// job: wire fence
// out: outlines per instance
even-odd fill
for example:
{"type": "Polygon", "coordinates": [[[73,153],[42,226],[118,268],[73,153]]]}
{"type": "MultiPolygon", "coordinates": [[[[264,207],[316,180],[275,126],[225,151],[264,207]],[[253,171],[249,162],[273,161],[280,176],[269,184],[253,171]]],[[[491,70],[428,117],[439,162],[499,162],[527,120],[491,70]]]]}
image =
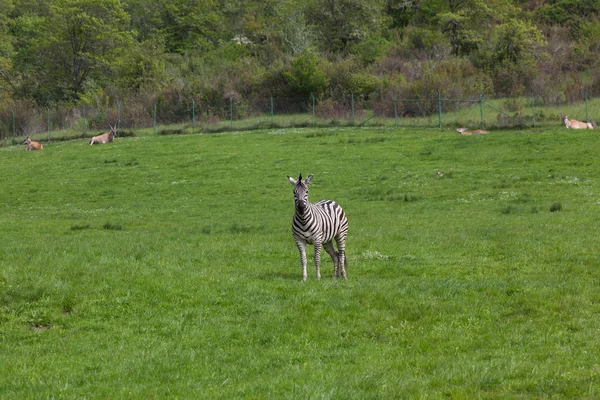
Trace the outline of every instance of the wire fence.
{"type": "Polygon", "coordinates": [[[326,98],[257,98],[253,99],[227,98],[220,102],[186,99],[161,100],[149,105],[121,102],[107,106],[55,107],[21,106],[17,109],[0,111],[0,145],[15,145],[28,136],[35,140],[55,141],[89,137],[108,130],[110,125],[117,127],[118,136],[179,134],[220,132],[230,130],[245,130],[275,128],[345,126],[392,126],[442,128],[455,128],[459,127],[495,129],[508,128],[536,128],[560,126],[562,114],[583,121],[594,121],[594,115],[590,115],[590,109],[597,109],[600,104],[600,99],[591,99],[584,90],[582,98],[551,102],[534,96],[508,99],[487,99],[482,95],[461,99],[443,98],[439,92],[436,96],[407,99],[393,97],[377,101],[370,101],[352,96],[342,101],[326,98]]]}

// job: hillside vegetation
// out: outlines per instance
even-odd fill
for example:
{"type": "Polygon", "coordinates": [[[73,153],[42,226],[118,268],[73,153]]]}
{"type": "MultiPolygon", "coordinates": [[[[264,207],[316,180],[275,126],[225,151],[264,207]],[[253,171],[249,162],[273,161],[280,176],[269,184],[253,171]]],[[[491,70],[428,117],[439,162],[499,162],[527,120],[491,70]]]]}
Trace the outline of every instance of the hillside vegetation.
{"type": "Polygon", "coordinates": [[[192,1],[88,0],[0,0],[0,110],[61,105],[107,107],[122,101],[138,108],[138,116],[156,104],[174,104],[194,98],[207,119],[226,116],[230,101],[236,101],[240,111],[255,104],[267,104],[269,98],[330,98],[335,102],[348,102],[351,95],[360,103],[373,110],[395,98],[435,98],[439,90],[445,98],[508,97],[535,96],[539,101],[556,105],[580,100],[600,94],[598,64],[600,48],[600,0],[555,0],[542,2],[531,0],[414,0],[196,0],[192,1]]]}
{"type": "Polygon", "coordinates": [[[599,398],[600,248],[596,233],[600,221],[599,142],[593,131],[539,130],[494,132],[486,136],[463,137],[450,130],[354,128],[310,129],[227,134],[121,138],[107,145],[89,146],[83,139],[47,144],[44,151],[28,152],[17,146],[0,148],[2,187],[0,194],[0,382],[3,398],[336,398],[599,398]],[[349,218],[348,281],[332,279],[332,262],[324,256],[321,281],[315,281],[311,256],[308,282],[302,282],[299,256],[291,234],[293,191],[285,175],[314,174],[310,200],[333,199],[343,206],[349,218]]]}

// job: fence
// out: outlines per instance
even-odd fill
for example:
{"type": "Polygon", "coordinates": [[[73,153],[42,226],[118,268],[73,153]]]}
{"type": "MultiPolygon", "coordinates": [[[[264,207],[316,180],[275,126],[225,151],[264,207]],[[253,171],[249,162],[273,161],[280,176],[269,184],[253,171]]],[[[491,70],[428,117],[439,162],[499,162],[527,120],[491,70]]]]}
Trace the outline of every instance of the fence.
{"type": "Polygon", "coordinates": [[[600,103],[600,99],[590,99],[586,91],[580,101],[555,101],[551,103],[546,100],[529,97],[505,99],[487,99],[482,95],[464,99],[443,98],[439,93],[435,96],[410,99],[393,98],[371,101],[351,96],[342,102],[327,98],[285,98],[225,99],[220,103],[202,101],[197,99],[182,99],[162,100],[149,106],[143,106],[138,103],[130,104],[120,102],[113,106],[93,107],[89,106],[72,108],[58,107],[21,107],[17,110],[0,110],[0,145],[15,144],[28,135],[36,140],[63,140],[89,137],[116,125],[120,136],[213,132],[267,128],[344,126],[396,126],[442,128],[454,128],[458,127],[495,129],[502,128],[526,128],[559,126],[561,113],[580,120],[593,120],[594,116],[589,114],[590,106],[595,110],[600,103]]]}

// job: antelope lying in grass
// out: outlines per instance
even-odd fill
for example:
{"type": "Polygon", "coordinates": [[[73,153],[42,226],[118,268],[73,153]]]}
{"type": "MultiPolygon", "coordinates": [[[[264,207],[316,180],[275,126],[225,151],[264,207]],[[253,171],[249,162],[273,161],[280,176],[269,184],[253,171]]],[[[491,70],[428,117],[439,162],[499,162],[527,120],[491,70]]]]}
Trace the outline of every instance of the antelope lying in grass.
{"type": "Polygon", "coordinates": [[[92,137],[90,143],[90,145],[99,144],[104,144],[109,142],[113,142],[117,131],[116,127],[112,127],[109,123],[110,131],[97,136],[92,137]]]}
{"type": "Polygon", "coordinates": [[[481,130],[467,131],[467,129],[465,128],[460,128],[456,129],[459,134],[464,135],[471,135],[488,134],[489,132],[485,130],[481,130]]]}
{"type": "Polygon", "coordinates": [[[570,120],[566,115],[562,115],[562,120],[565,125],[567,129],[596,129],[597,125],[593,122],[583,122],[576,120],[570,120]]]}
{"type": "Polygon", "coordinates": [[[24,145],[26,144],[27,146],[26,151],[37,150],[43,150],[43,145],[40,143],[36,141],[31,140],[30,136],[29,138],[28,136],[22,144],[24,145]]]}

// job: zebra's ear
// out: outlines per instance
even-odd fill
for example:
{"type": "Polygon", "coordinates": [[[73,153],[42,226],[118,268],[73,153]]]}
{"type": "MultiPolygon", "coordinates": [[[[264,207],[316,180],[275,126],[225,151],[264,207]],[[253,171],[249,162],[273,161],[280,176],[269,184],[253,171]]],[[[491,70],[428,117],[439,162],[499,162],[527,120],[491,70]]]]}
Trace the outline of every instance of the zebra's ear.
{"type": "Polygon", "coordinates": [[[288,177],[287,175],[288,179],[292,185],[295,185],[297,183],[296,180],[288,175],[288,177]]]}
{"type": "Polygon", "coordinates": [[[313,178],[313,175],[312,174],[310,175],[305,179],[304,183],[307,185],[311,183],[313,178]]]}

